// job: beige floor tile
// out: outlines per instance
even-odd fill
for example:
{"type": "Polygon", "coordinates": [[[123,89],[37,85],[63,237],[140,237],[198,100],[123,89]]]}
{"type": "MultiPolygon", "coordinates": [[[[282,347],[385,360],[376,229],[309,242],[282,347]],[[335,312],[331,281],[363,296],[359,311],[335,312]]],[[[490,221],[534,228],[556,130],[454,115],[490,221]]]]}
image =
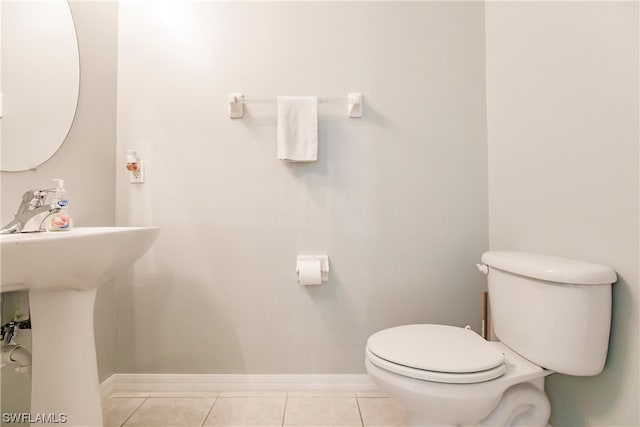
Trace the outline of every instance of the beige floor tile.
{"type": "Polygon", "coordinates": [[[321,426],[325,427],[336,426],[352,426],[357,427],[361,426],[361,422],[356,401],[354,397],[288,397],[287,404],[285,413],[284,426],[321,426]]]}
{"type": "Polygon", "coordinates": [[[219,396],[219,392],[213,392],[199,391],[195,392],[187,391],[165,391],[163,392],[150,392],[148,395],[149,398],[182,398],[197,397],[214,398],[219,396]]]}
{"type": "Polygon", "coordinates": [[[328,391],[322,390],[324,391],[298,391],[288,392],[287,395],[289,397],[355,397],[355,392],[339,391],[328,391]]]}
{"type": "Polygon", "coordinates": [[[144,402],[134,413],[123,426],[139,426],[150,427],[154,426],[171,427],[188,427],[195,426],[200,427],[205,419],[216,399],[217,398],[148,398],[144,402]]]}
{"type": "Polygon", "coordinates": [[[204,425],[209,426],[281,426],[285,407],[285,402],[286,398],[284,396],[270,397],[222,397],[218,398],[204,425]]]}
{"type": "Polygon", "coordinates": [[[365,427],[403,427],[408,425],[408,419],[406,411],[394,401],[388,398],[360,398],[359,396],[358,401],[363,422],[365,427]]]}
{"type": "Polygon", "coordinates": [[[219,397],[284,397],[288,394],[283,391],[229,391],[225,392],[220,392],[219,397]]]}
{"type": "Polygon", "coordinates": [[[110,398],[143,398],[148,397],[150,393],[148,392],[141,392],[123,391],[119,391],[113,393],[108,396],[110,398]]]}
{"type": "Polygon", "coordinates": [[[389,396],[380,390],[370,390],[368,391],[356,392],[356,396],[358,397],[369,398],[385,398],[389,397],[389,396]]]}
{"type": "Polygon", "coordinates": [[[120,427],[143,402],[145,398],[107,398],[102,400],[102,407],[104,427],[120,427]]]}

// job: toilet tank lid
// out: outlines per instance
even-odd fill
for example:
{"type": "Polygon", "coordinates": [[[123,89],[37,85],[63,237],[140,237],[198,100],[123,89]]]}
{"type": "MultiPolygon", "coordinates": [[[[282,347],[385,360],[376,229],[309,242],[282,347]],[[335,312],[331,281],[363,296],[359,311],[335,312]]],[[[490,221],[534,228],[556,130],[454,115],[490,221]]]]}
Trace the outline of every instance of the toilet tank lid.
{"type": "Polygon", "coordinates": [[[482,254],[481,261],[490,267],[523,276],[557,283],[591,285],[613,284],[618,279],[614,270],[606,265],[570,259],[539,254],[516,251],[489,251],[482,254]]]}

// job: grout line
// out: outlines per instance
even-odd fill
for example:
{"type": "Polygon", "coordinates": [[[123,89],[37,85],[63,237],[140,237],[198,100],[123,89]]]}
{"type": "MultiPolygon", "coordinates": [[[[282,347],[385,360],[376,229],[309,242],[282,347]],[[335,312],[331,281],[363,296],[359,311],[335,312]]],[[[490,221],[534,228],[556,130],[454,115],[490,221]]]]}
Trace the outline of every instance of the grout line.
{"type": "Polygon", "coordinates": [[[284,427],[284,423],[286,415],[287,406],[288,398],[289,393],[287,392],[285,395],[285,403],[282,418],[281,426],[284,427]]]}
{"type": "Polygon", "coordinates": [[[356,394],[356,398],[355,396],[357,406],[360,419],[361,425],[363,427],[364,427],[364,423],[362,414],[359,402],[359,399],[357,395],[356,394]]]}
{"type": "Polygon", "coordinates": [[[217,402],[218,398],[217,396],[214,400],[201,425],[201,427],[205,427],[204,426],[208,419],[213,409],[217,402]]]}
{"type": "Polygon", "coordinates": [[[146,396],[143,400],[131,413],[120,425],[120,427],[124,426],[129,420],[137,411],[147,399],[147,397],[146,396]]]}

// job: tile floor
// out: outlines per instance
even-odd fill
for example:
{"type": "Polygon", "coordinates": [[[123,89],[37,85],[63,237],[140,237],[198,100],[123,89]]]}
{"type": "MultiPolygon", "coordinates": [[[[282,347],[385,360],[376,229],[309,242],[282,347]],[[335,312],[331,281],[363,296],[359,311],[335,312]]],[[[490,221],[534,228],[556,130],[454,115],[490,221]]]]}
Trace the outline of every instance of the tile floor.
{"type": "Polygon", "coordinates": [[[103,410],[105,427],[125,427],[136,426],[155,427],[254,426],[265,427],[269,426],[376,427],[404,427],[407,423],[406,412],[393,401],[378,392],[351,393],[347,392],[305,392],[159,392],[137,393],[115,392],[103,400],[103,410]]]}

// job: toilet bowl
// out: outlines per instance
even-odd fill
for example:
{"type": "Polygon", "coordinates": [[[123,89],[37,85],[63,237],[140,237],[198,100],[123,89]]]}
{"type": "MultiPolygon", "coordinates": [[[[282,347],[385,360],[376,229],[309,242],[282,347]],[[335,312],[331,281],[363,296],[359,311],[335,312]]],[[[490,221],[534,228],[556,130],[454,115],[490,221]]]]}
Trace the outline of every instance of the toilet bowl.
{"type": "Polygon", "coordinates": [[[487,276],[493,328],[499,342],[488,342],[468,328],[433,324],[402,325],[379,331],[369,338],[365,351],[365,365],[368,373],[379,388],[407,409],[411,424],[417,426],[450,426],[547,427],[551,409],[550,403],[544,391],[544,377],[555,372],[577,376],[597,375],[603,370],[607,354],[611,315],[611,286],[617,279],[616,273],[608,266],[556,257],[512,251],[491,251],[483,254],[479,269],[487,276]]]}
{"type": "Polygon", "coordinates": [[[370,376],[377,385],[408,410],[411,425],[422,426],[490,425],[497,426],[512,425],[512,419],[519,417],[529,419],[527,426],[545,426],[550,414],[549,402],[543,390],[544,377],[552,372],[539,367],[523,358],[499,342],[487,342],[471,330],[451,326],[426,324],[422,325],[406,325],[381,331],[370,338],[366,349],[365,367],[370,376]],[[508,390],[509,399],[502,398],[508,390]]]}

